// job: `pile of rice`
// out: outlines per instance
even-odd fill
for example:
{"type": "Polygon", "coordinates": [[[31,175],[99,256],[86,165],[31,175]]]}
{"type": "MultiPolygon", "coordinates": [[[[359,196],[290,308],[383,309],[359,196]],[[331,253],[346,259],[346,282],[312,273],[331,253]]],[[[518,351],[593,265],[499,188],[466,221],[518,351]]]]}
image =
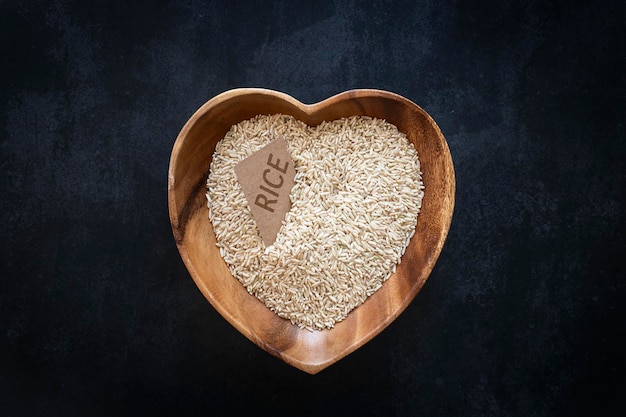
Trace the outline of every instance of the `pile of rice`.
{"type": "Polygon", "coordinates": [[[423,196],[423,187],[418,156],[414,147],[397,127],[380,119],[358,116],[325,122],[313,128],[290,116],[276,114],[258,116],[234,125],[218,144],[214,153],[207,182],[209,214],[221,254],[233,275],[272,311],[302,328],[316,330],[331,328],[380,288],[395,270],[414,232],[423,196]],[[286,216],[274,244],[266,247],[262,240],[234,170],[236,164],[280,136],[286,140],[296,171],[295,185],[290,194],[292,207],[286,216]]]}

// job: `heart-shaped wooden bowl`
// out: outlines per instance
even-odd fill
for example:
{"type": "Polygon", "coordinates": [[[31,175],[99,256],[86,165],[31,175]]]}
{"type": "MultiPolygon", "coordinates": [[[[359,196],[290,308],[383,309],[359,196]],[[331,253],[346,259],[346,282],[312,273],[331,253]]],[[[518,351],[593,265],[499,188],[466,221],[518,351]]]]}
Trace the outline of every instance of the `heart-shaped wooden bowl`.
{"type": "Polygon", "coordinates": [[[423,286],[439,257],[452,219],[455,191],[455,176],[450,152],[443,135],[433,119],[416,104],[396,94],[378,90],[353,90],[342,93],[315,104],[306,105],[283,93],[264,89],[245,88],[227,91],[208,101],[188,121],[182,129],[173,147],[169,168],[168,189],[169,214],[175,240],[184,263],[201,292],[221,315],[244,335],[258,346],[292,366],[313,374],[336,362],[363,345],[381,332],[406,308],[423,286]],[[313,127],[322,121],[357,115],[364,115],[383,119],[397,126],[416,147],[420,159],[425,193],[415,233],[396,271],[380,289],[330,330],[314,331],[303,330],[271,312],[261,301],[249,294],[241,283],[231,275],[216,246],[216,240],[208,214],[206,191],[206,181],[214,149],[232,125],[260,114],[289,114],[313,127]]]}

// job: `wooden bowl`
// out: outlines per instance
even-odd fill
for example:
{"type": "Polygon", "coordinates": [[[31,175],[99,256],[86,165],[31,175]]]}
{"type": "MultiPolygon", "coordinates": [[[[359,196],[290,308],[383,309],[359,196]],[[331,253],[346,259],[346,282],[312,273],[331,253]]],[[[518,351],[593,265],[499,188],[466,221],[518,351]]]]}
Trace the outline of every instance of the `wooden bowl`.
{"type": "Polygon", "coordinates": [[[169,168],[168,189],[169,214],[175,240],[184,263],[199,289],[218,312],[245,336],[264,350],[295,367],[312,374],[319,372],[357,349],[380,333],[406,308],[423,286],[438,259],[450,226],[454,207],[455,181],[452,159],[445,139],[435,122],[423,109],[405,98],[389,92],[377,90],[351,90],[312,105],[306,105],[283,93],[264,89],[244,88],[225,92],[208,101],[184,125],[173,147],[169,168]],[[208,214],[206,191],[206,181],[213,152],[217,143],[233,125],[256,115],[276,113],[288,114],[314,127],[322,121],[357,115],[364,115],[383,119],[397,126],[416,147],[420,159],[425,193],[415,233],[395,273],[386,281],[380,289],[330,330],[312,331],[304,330],[277,316],[255,297],[249,294],[241,283],[231,275],[216,246],[216,240],[208,214]]]}

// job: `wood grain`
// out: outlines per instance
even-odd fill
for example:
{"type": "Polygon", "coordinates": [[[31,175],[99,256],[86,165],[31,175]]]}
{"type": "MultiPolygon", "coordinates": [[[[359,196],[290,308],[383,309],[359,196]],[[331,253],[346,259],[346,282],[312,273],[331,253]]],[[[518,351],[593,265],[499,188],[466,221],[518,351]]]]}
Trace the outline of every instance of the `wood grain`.
{"type": "Polygon", "coordinates": [[[432,118],[416,104],[396,94],[378,90],[350,90],[315,104],[306,105],[283,93],[262,89],[234,89],[221,94],[207,102],[189,119],[178,136],[171,154],[168,183],[168,204],[173,233],[181,256],[190,274],[202,293],[224,318],[255,344],[289,364],[308,373],[314,374],[343,358],[376,336],[404,311],[423,286],[437,261],[449,229],[454,209],[455,181],[453,163],[445,138],[432,118]],[[260,114],[289,114],[313,126],[323,121],[356,115],[365,115],[384,119],[398,127],[416,147],[420,158],[425,194],[415,233],[397,270],[379,290],[332,329],[314,332],[303,330],[274,314],[252,295],[231,275],[216,246],[205,197],[205,185],[211,159],[216,145],[232,125],[260,114]]]}

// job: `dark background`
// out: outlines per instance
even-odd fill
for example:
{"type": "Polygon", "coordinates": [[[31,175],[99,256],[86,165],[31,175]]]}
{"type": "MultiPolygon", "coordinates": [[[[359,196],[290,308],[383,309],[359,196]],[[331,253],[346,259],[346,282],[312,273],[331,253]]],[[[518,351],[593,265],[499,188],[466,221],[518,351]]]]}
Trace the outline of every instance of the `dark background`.
{"type": "Polygon", "coordinates": [[[0,6],[0,236],[0,414],[4,416],[246,415],[303,416],[626,416],[626,332],[625,233],[626,7],[623,1],[491,1],[250,2],[238,1],[1,1],[0,6]],[[418,103],[437,120],[450,146],[457,175],[456,210],[447,243],[427,284],[403,314],[373,341],[314,377],[287,365],[250,343],[223,319],[203,297],[188,274],[175,247],[167,212],[167,172],[170,153],[178,132],[193,112],[214,95],[235,87],[263,87],[283,91],[308,104],[354,87],[391,90],[418,103]]]}

